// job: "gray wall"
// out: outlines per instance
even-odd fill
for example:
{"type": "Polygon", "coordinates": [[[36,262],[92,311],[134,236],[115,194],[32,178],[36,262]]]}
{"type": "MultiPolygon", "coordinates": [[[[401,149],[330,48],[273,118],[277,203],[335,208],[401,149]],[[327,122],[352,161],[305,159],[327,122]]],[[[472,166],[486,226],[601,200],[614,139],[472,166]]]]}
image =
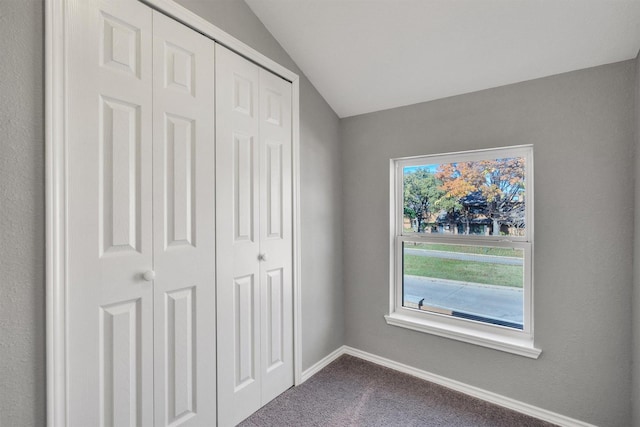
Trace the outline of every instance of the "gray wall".
{"type": "Polygon", "coordinates": [[[333,111],[269,32],[242,0],[178,0],[177,2],[268,57],[300,75],[301,188],[302,286],[302,347],[302,366],[305,370],[344,343],[344,321],[342,267],[342,212],[340,204],[342,195],[340,161],[339,119],[333,111]]]}
{"type": "Polygon", "coordinates": [[[635,61],[636,80],[635,83],[635,107],[634,111],[636,152],[635,157],[635,226],[634,251],[634,271],[633,308],[633,352],[632,356],[633,366],[632,378],[633,382],[632,387],[633,417],[633,426],[640,427],[640,52],[635,61]]]}
{"type": "Polygon", "coordinates": [[[606,426],[628,426],[631,421],[631,317],[634,186],[634,100],[635,66],[633,60],[435,101],[342,119],[344,192],[346,344],[357,348],[590,423],[606,426]],[[388,325],[382,317],[388,310],[389,286],[389,158],[493,147],[534,143],[535,175],[535,344],[544,351],[539,361],[388,325]]]}
{"type": "Polygon", "coordinates": [[[0,0],[0,50],[2,57],[0,64],[0,107],[0,426],[44,425],[45,417],[45,334],[44,241],[44,223],[43,60],[43,6],[41,0],[0,0]]]}

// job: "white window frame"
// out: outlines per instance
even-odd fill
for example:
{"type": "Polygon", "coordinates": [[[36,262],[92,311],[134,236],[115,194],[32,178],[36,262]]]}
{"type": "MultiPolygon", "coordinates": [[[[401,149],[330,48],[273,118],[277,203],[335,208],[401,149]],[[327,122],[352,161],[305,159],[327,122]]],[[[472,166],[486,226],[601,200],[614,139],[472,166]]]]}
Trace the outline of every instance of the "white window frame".
{"type": "Polygon", "coordinates": [[[536,359],[542,351],[534,346],[533,291],[533,226],[534,200],[533,145],[517,146],[391,159],[390,166],[390,302],[389,314],[384,316],[388,324],[470,343],[536,359]],[[440,234],[404,232],[403,223],[403,171],[405,167],[432,164],[439,164],[469,161],[489,160],[515,157],[525,157],[526,186],[527,190],[525,211],[526,219],[525,236],[444,235],[440,234]],[[503,247],[522,249],[524,257],[523,310],[523,330],[461,318],[403,307],[403,242],[459,244],[480,246],[503,247]]]}

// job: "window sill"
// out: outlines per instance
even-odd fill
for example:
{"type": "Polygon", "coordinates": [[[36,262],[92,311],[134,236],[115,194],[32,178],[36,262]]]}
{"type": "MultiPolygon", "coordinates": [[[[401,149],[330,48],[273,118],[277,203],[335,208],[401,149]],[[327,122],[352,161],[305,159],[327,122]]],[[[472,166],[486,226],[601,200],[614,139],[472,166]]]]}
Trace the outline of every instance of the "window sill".
{"type": "Polygon", "coordinates": [[[534,359],[537,359],[543,350],[534,347],[532,340],[512,337],[507,337],[500,335],[442,323],[423,319],[417,319],[413,317],[396,313],[392,313],[384,316],[387,324],[452,339],[477,345],[534,359]]]}

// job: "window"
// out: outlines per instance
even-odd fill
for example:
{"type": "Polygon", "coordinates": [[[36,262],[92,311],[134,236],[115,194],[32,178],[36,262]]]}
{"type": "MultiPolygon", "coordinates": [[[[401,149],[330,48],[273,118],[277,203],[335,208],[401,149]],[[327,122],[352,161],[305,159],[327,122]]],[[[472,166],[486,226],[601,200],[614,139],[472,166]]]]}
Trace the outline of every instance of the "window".
{"type": "Polygon", "coordinates": [[[533,254],[533,146],[512,147],[398,159],[391,160],[391,293],[390,313],[386,318],[388,323],[535,358],[539,356],[540,350],[533,347],[533,254]]]}

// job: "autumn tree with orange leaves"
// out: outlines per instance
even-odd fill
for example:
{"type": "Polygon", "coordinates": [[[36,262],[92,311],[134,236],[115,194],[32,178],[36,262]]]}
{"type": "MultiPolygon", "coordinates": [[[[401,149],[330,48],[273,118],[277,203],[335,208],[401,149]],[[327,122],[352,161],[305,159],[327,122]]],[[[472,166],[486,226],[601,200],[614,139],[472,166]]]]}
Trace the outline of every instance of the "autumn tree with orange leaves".
{"type": "Polygon", "coordinates": [[[493,235],[500,235],[500,225],[505,224],[514,228],[521,229],[525,227],[525,158],[507,158],[502,159],[452,163],[440,165],[435,175],[436,179],[442,182],[440,189],[444,191],[444,196],[435,204],[451,216],[455,212],[459,214],[465,223],[465,233],[468,233],[470,219],[473,214],[463,202],[464,198],[474,195],[480,196],[484,200],[485,204],[482,214],[493,221],[493,235]]]}

